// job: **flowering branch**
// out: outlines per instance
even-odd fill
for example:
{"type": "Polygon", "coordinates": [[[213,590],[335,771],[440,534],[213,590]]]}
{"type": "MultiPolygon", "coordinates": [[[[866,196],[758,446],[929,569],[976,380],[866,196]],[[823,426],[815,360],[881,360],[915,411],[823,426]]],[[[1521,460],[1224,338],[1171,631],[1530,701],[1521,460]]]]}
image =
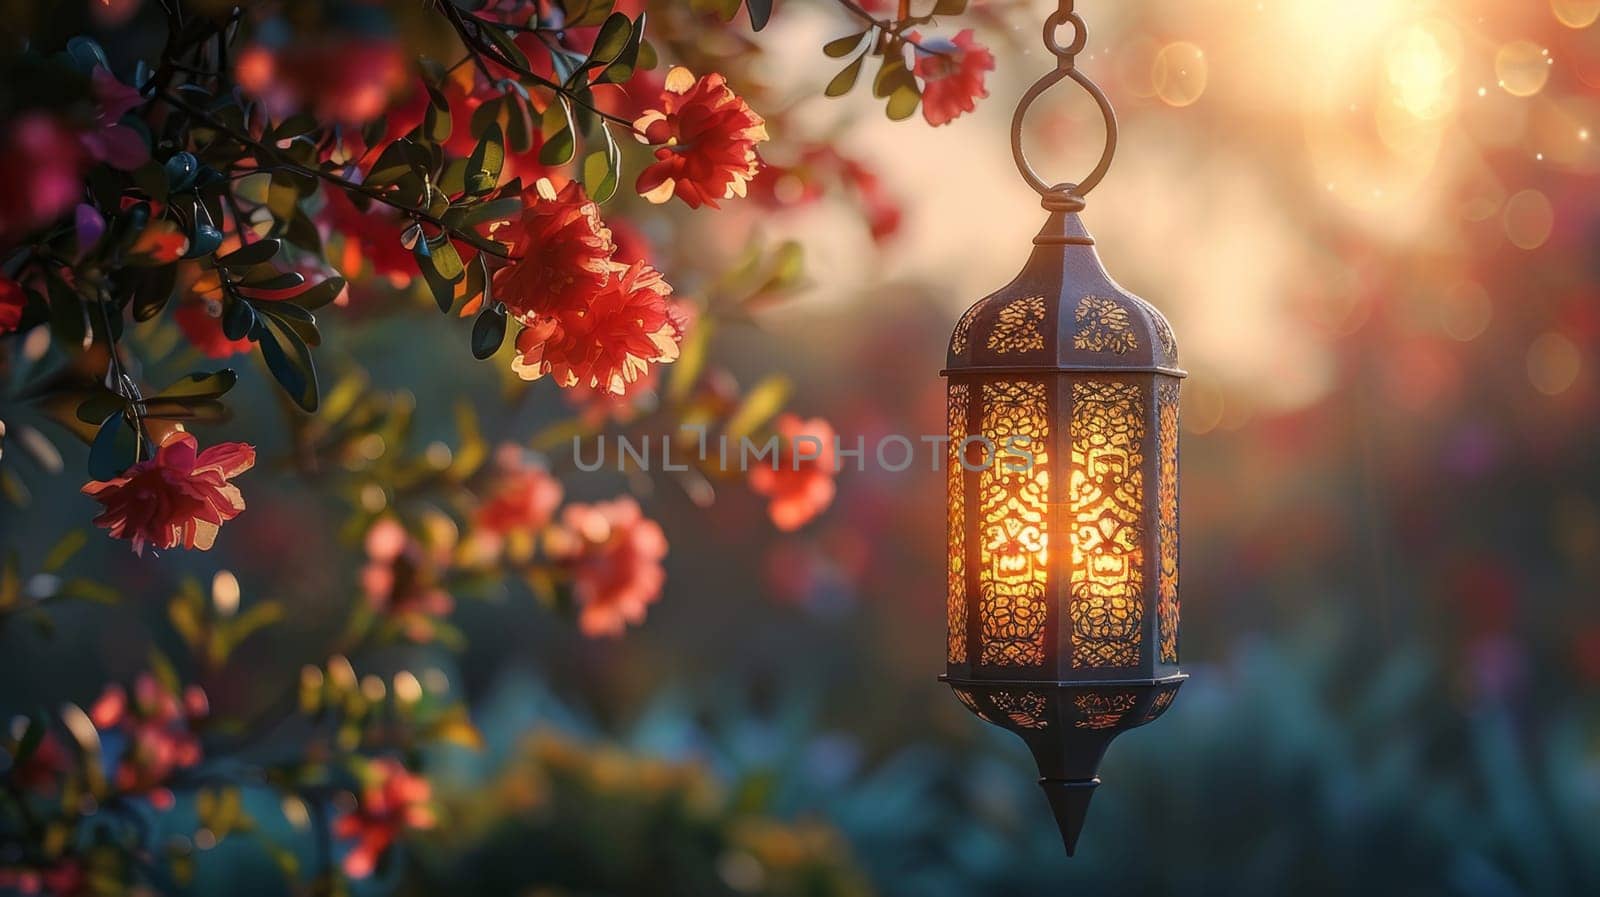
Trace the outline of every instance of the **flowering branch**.
{"type": "MultiPolygon", "coordinates": [[[[463,239],[469,238],[463,229],[452,226],[439,217],[398,200],[383,191],[347,179],[324,169],[305,166],[295,161],[282,152],[230,126],[172,93],[158,94],[160,99],[200,121],[209,127],[248,147],[260,155],[271,160],[272,166],[308,177],[316,178],[347,192],[361,195],[395,209],[415,221],[425,222],[463,239]]],[[[505,259],[512,259],[511,254],[495,243],[482,246],[485,251],[505,259]]]]}

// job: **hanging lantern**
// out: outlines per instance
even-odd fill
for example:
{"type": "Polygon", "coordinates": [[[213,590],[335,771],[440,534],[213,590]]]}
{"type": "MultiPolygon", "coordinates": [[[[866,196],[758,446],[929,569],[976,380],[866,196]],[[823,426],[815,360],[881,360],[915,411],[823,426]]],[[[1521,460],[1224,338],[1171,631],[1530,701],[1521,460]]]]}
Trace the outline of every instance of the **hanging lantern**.
{"type": "Polygon", "coordinates": [[[1069,856],[1074,853],[1105,748],[1118,734],[1155,720],[1169,707],[1186,676],[1178,668],[1179,635],[1177,477],[1179,385],[1183,377],[1171,328],[1159,310],[1119,286],[1104,269],[1078,212],[1110,166],[1117,139],[1115,117],[1103,92],[1074,66],[1087,34],[1070,0],[1065,0],[1045,24],[1045,41],[1059,65],[1024,94],[1012,124],[1013,151],[1024,178],[1042,197],[1048,217],[1026,265],[1012,282],[970,307],[955,326],[948,353],[948,633],[946,682],[977,717],[1017,733],[1032,751],[1069,856]],[[1047,185],[1032,171],[1021,149],[1022,120],[1031,101],[1064,78],[1077,82],[1095,98],[1106,118],[1108,144],[1096,170],[1080,184],[1047,185]],[[1056,31],[1069,23],[1077,30],[1070,47],[1057,43],[1056,31]]]}

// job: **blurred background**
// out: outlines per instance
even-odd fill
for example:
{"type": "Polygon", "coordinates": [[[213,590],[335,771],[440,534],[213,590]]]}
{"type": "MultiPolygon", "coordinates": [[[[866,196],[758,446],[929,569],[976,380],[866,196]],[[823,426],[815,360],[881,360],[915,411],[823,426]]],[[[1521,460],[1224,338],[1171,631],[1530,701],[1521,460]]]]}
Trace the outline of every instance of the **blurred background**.
{"type": "MultiPolygon", "coordinates": [[[[668,535],[667,587],[644,624],[616,640],[583,639],[513,586],[488,587],[451,616],[469,648],[399,645],[373,660],[373,674],[408,668],[470,706],[476,747],[444,743],[427,760],[445,825],[410,844],[407,872],[358,884],[366,892],[576,895],[765,893],[906,895],[1367,893],[1496,895],[1600,893],[1600,379],[1600,24],[1600,0],[1144,0],[1079,2],[1091,36],[1081,65],[1107,89],[1121,117],[1121,150],[1084,216],[1113,275],[1169,315],[1189,374],[1182,393],[1183,664],[1192,677],[1166,718],[1115,743],[1076,859],[1066,860],[1022,743],[971,718],[942,685],[944,545],[941,474],[844,471],[833,506],[798,533],[773,532],[758,498],[732,490],[704,509],[678,489],[604,474],[566,477],[569,497],[595,500],[631,487],[668,535]]],[[[843,437],[943,432],[943,352],[957,316],[1021,267],[1043,213],[1012,167],[1006,131],[1017,96],[1053,63],[1037,42],[1048,3],[975,6],[965,21],[999,60],[976,112],[945,127],[887,121],[866,91],[824,100],[835,66],[818,48],[853,27],[832,3],[780,2],[752,71],[791,126],[762,148],[770,163],[792,165],[805,132],[872,164],[901,216],[896,232],[874,241],[857,205],[831,197],[785,209],[749,202],[646,229],[662,258],[733,257],[752,239],[803,246],[806,287],[784,304],[715,335],[717,355],[735,378],[787,373],[797,410],[827,418],[843,437]]],[[[0,630],[1,711],[92,701],[104,682],[145,668],[148,642],[172,645],[163,608],[184,582],[231,570],[245,594],[281,602],[285,623],[249,643],[210,691],[213,706],[249,708],[332,645],[358,587],[329,494],[265,459],[244,514],[209,552],[140,563],[121,545],[93,537],[83,557],[131,600],[55,610],[51,636],[20,625],[0,630]]],[[[379,388],[410,391],[420,440],[449,437],[460,397],[493,398],[497,378],[459,352],[443,353],[418,314],[331,329],[379,388]]],[[[1048,181],[1081,177],[1101,150],[1099,118],[1082,95],[1061,87],[1036,105],[1027,145],[1048,181]]],[[[0,515],[6,545],[24,555],[43,553],[88,511],[71,476],[31,478],[32,505],[0,515]]],[[[197,858],[197,889],[277,893],[270,855],[233,841],[197,858]]],[[[536,438],[566,407],[543,382],[513,414],[489,419],[490,440],[536,438]]],[[[234,422],[267,460],[287,451],[279,432],[234,422]]],[[[260,795],[262,826],[290,829],[260,795]]],[[[571,462],[567,444],[545,445],[553,467],[571,462]]]]}

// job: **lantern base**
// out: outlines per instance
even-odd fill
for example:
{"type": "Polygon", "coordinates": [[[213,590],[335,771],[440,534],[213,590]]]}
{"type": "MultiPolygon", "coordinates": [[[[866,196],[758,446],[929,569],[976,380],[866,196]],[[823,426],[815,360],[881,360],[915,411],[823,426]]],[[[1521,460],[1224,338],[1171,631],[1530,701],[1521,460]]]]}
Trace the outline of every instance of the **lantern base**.
{"type": "Polygon", "coordinates": [[[1059,681],[976,679],[941,676],[967,708],[984,721],[1016,733],[1027,744],[1038,766],[1040,784],[1051,806],[1069,857],[1074,853],[1094,789],[1101,783],[1098,774],[1101,760],[1111,741],[1123,732],[1150,723],[1169,708],[1187,675],[1175,672],[1162,678],[1142,679],[1059,681]]]}
{"type": "Polygon", "coordinates": [[[1075,856],[1076,845],[1083,828],[1091,798],[1101,779],[1097,777],[1086,780],[1062,780],[1042,778],[1038,781],[1048,800],[1060,831],[1067,856],[1075,856]]]}

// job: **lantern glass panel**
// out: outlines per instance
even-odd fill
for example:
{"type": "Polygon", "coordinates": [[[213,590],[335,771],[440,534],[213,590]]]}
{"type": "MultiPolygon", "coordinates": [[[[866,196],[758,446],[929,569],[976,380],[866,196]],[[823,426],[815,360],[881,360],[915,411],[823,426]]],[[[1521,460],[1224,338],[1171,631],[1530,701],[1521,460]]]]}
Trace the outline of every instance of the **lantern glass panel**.
{"type": "Polygon", "coordinates": [[[1144,454],[1146,393],[1137,381],[1087,379],[1072,382],[1070,505],[1072,525],[1071,602],[1072,630],[1072,664],[1073,668],[1136,667],[1141,663],[1144,595],[1144,454]]]}
{"type": "Polygon", "coordinates": [[[1046,661],[1046,623],[1049,611],[1049,532],[1051,463],[1048,447],[1051,425],[1048,385],[1041,379],[992,380],[982,383],[980,427],[989,457],[978,472],[978,571],[982,665],[1005,667],[1043,667],[1046,661]]]}
{"type": "Polygon", "coordinates": [[[1157,388],[1160,453],[1158,537],[1160,557],[1158,592],[1158,620],[1160,663],[1178,664],[1179,601],[1178,594],[1178,502],[1177,491],[1179,384],[1174,381],[1160,383],[1157,388]]]}
{"type": "Polygon", "coordinates": [[[967,658],[966,631],[967,605],[966,556],[966,528],[964,470],[961,460],[962,444],[966,441],[969,385],[964,383],[950,383],[948,390],[948,413],[947,476],[948,590],[947,603],[948,635],[947,658],[950,664],[966,663],[967,658]]]}

